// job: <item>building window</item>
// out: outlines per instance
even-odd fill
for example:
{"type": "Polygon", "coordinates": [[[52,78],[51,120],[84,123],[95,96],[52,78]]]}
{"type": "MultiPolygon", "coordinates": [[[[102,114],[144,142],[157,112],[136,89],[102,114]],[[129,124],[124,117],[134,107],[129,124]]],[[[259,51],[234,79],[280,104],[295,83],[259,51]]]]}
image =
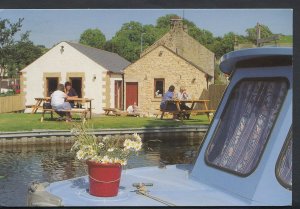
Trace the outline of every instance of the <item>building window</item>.
{"type": "Polygon", "coordinates": [[[206,151],[205,161],[209,165],[228,172],[244,177],[249,175],[256,169],[268,140],[270,134],[288,90],[288,82],[285,78],[269,79],[264,78],[262,79],[244,79],[237,84],[232,91],[224,110],[219,123],[215,132],[206,151]]]}
{"type": "Polygon", "coordinates": [[[277,161],[276,166],[276,176],[281,185],[290,190],[292,190],[292,139],[292,131],[291,128],[288,134],[287,139],[284,146],[283,147],[280,155],[277,161]]]}
{"type": "Polygon", "coordinates": [[[157,98],[161,98],[163,96],[164,92],[164,90],[165,80],[160,78],[161,79],[154,79],[154,97],[157,98]]]}
{"type": "Polygon", "coordinates": [[[57,87],[59,82],[59,78],[57,77],[47,77],[46,80],[46,96],[49,97],[53,92],[57,90],[57,87]]]}

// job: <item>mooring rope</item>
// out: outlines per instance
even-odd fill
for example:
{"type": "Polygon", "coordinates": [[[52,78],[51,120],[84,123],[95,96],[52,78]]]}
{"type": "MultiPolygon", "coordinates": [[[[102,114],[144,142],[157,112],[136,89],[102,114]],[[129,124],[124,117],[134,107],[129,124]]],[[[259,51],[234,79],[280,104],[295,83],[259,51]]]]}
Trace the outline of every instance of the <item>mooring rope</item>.
{"type": "Polygon", "coordinates": [[[175,204],[168,202],[157,197],[153,196],[149,194],[148,193],[147,187],[145,186],[153,186],[153,184],[151,183],[135,183],[132,185],[138,189],[134,191],[137,192],[135,193],[142,195],[143,195],[154,200],[162,203],[168,206],[176,206],[175,204]]]}
{"type": "Polygon", "coordinates": [[[140,194],[150,198],[157,201],[162,203],[168,206],[177,206],[175,204],[168,202],[157,197],[150,195],[145,192],[141,191],[136,191],[138,195],[139,194],[140,194]]]}

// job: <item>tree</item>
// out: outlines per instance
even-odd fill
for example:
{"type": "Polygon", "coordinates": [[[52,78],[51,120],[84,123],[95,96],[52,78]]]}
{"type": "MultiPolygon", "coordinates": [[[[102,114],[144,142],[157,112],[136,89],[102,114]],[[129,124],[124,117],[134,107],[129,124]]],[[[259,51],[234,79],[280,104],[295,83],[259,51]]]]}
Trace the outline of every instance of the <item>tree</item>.
{"type": "Polygon", "coordinates": [[[103,33],[98,29],[87,29],[80,35],[80,39],[79,43],[96,48],[103,49],[106,41],[106,39],[103,33]]]}
{"type": "Polygon", "coordinates": [[[111,40],[110,45],[114,52],[118,54],[128,60],[132,62],[138,59],[139,58],[140,46],[141,35],[143,32],[143,27],[141,23],[132,21],[128,23],[124,23],[121,28],[115,35],[111,40]]]}
{"type": "MultiPolygon", "coordinates": [[[[255,27],[246,29],[247,37],[247,39],[253,43],[256,43],[257,36],[256,31],[256,25],[255,27]]],[[[266,25],[260,24],[261,34],[260,38],[266,38],[272,36],[273,34],[270,29],[266,25]]]]}
{"type": "Polygon", "coordinates": [[[8,77],[16,77],[18,71],[22,69],[33,62],[35,60],[46,52],[46,48],[43,46],[35,46],[32,41],[29,40],[29,32],[24,33],[26,34],[21,35],[21,40],[16,42],[12,47],[12,52],[10,61],[9,66],[11,69],[8,73],[8,77]]]}
{"type": "Polygon", "coordinates": [[[236,34],[232,32],[228,32],[230,33],[226,33],[223,37],[218,37],[214,38],[213,44],[211,46],[211,50],[214,52],[217,59],[224,55],[225,54],[234,50],[235,38],[238,43],[244,43],[247,41],[246,38],[240,35],[236,35],[236,34]]]}
{"type": "Polygon", "coordinates": [[[14,38],[17,32],[21,30],[23,18],[19,18],[19,19],[16,23],[12,23],[7,19],[0,19],[0,92],[1,90],[1,86],[2,82],[1,82],[4,76],[11,74],[11,72],[15,71],[13,60],[13,56],[14,48],[13,44],[15,43],[14,38]]]}
{"type": "Polygon", "coordinates": [[[153,44],[157,40],[164,34],[162,30],[152,25],[143,25],[139,22],[131,21],[131,22],[123,24],[121,28],[110,41],[106,42],[105,49],[119,54],[119,55],[132,62],[136,61],[140,57],[141,47],[141,43],[143,49],[144,49],[153,44]]]}

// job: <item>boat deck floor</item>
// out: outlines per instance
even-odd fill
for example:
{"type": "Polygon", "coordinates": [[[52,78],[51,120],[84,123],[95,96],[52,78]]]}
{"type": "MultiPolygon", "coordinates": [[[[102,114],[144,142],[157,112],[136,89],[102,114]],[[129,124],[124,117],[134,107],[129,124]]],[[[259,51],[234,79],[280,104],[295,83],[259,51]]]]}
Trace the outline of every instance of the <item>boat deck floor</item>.
{"type": "Polygon", "coordinates": [[[124,170],[123,169],[120,184],[118,196],[105,198],[92,196],[88,192],[89,185],[88,176],[85,176],[67,180],[51,183],[49,187],[45,190],[61,198],[64,206],[165,206],[170,205],[183,206],[216,206],[220,205],[225,206],[236,206],[251,205],[251,201],[245,198],[234,196],[218,189],[211,187],[200,182],[193,178],[189,177],[189,171],[181,168],[176,167],[176,165],[170,165],[165,168],[151,167],[146,167],[124,170]],[[148,188],[148,194],[152,196],[150,197],[135,193],[136,187],[133,187],[133,183],[153,183],[153,186],[146,187],[148,188]]]}

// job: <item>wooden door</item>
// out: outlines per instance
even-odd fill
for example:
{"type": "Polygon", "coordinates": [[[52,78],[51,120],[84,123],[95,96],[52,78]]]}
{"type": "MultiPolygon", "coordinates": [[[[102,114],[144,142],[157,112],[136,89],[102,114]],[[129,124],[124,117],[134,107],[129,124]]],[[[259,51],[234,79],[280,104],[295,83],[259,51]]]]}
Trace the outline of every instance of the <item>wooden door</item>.
{"type": "Polygon", "coordinates": [[[137,106],[138,104],[138,83],[136,82],[126,82],[126,108],[127,110],[128,106],[133,105],[133,104],[135,101],[137,106]]]}
{"type": "Polygon", "coordinates": [[[114,97],[114,107],[118,109],[123,109],[122,104],[123,97],[122,92],[122,81],[115,81],[114,97]]]}

